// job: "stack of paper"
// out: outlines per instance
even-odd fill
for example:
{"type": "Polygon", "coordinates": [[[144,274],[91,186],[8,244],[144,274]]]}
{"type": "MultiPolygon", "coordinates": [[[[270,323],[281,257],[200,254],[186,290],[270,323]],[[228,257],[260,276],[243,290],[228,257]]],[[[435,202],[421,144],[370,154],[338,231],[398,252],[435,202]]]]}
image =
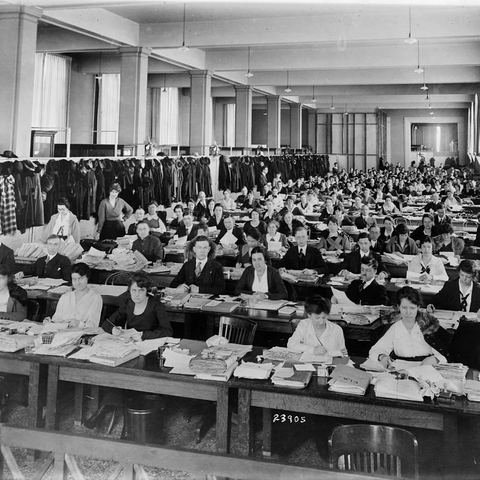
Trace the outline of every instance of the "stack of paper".
{"type": "Polygon", "coordinates": [[[306,387],[310,381],[313,373],[313,371],[297,370],[294,365],[291,367],[277,368],[272,378],[272,382],[275,386],[291,388],[298,389],[302,389],[306,387]]]}
{"type": "Polygon", "coordinates": [[[269,378],[273,368],[273,363],[258,363],[244,362],[234,370],[234,376],[238,378],[245,378],[252,379],[265,380],[269,378]]]}
{"type": "Polygon", "coordinates": [[[480,382],[475,380],[467,380],[464,387],[464,391],[469,401],[480,402],[480,382]]]}
{"type": "Polygon", "coordinates": [[[444,364],[437,364],[432,367],[439,372],[443,378],[448,379],[464,381],[466,377],[468,371],[468,367],[460,363],[448,363],[444,364]]]}
{"type": "Polygon", "coordinates": [[[393,375],[387,373],[378,376],[374,389],[377,397],[396,399],[418,401],[423,402],[423,397],[420,384],[416,380],[398,379],[393,375]]]}
{"type": "Polygon", "coordinates": [[[0,351],[5,352],[15,352],[23,349],[27,346],[33,346],[35,340],[30,336],[18,334],[8,335],[9,334],[0,333],[0,351]]]}
{"type": "Polygon", "coordinates": [[[205,380],[224,381],[228,381],[237,367],[239,362],[235,361],[225,372],[217,374],[200,372],[195,375],[196,380],[197,379],[205,380]]]}
{"type": "Polygon", "coordinates": [[[268,350],[263,350],[263,358],[265,359],[277,361],[299,360],[301,353],[293,352],[284,347],[273,347],[268,350]]]}
{"type": "Polygon", "coordinates": [[[257,302],[253,303],[249,303],[249,308],[250,308],[273,311],[277,311],[282,307],[288,303],[288,301],[286,300],[271,300],[267,299],[257,302]]]}
{"type": "Polygon", "coordinates": [[[346,393],[360,395],[364,395],[369,385],[372,378],[370,373],[345,365],[338,365],[333,372],[329,384],[329,390],[341,393],[346,393]]]}

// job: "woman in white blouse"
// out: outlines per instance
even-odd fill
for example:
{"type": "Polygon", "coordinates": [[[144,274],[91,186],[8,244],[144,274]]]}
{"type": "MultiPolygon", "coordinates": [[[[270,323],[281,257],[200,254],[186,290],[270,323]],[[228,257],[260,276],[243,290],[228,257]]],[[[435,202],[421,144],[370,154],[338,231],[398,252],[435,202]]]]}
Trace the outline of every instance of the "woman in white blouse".
{"type": "Polygon", "coordinates": [[[408,264],[408,272],[420,274],[419,280],[424,283],[428,283],[434,280],[440,280],[447,281],[449,278],[444,266],[443,261],[439,258],[433,256],[433,241],[431,237],[427,236],[421,240],[420,248],[421,252],[408,264]]]}
{"type": "Polygon", "coordinates": [[[64,323],[68,323],[70,328],[80,328],[99,327],[103,303],[101,296],[89,288],[88,283],[91,273],[89,266],[83,263],[78,263],[73,266],[71,275],[73,290],[62,295],[58,303],[56,311],[52,318],[47,317],[43,322],[64,323]]]}
{"type": "Polygon", "coordinates": [[[400,289],[397,293],[397,307],[395,312],[383,322],[392,324],[381,338],[370,350],[369,357],[373,360],[378,361],[386,368],[390,368],[392,360],[397,359],[421,363],[423,365],[447,362],[446,355],[448,354],[449,334],[440,326],[438,321],[435,317],[420,309],[422,302],[420,292],[412,287],[407,286],[400,289]]]}
{"type": "Polygon", "coordinates": [[[66,240],[71,236],[76,244],[80,242],[80,229],[79,222],[76,216],[69,210],[70,206],[69,202],[66,198],[62,197],[57,200],[57,207],[58,213],[53,215],[50,220],[43,233],[43,240],[45,243],[50,235],[54,234],[60,237],[61,239],[66,240]]]}
{"type": "Polygon", "coordinates": [[[279,243],[280,245],[280,250],[286,251],[290,246],[288,242],[287,237],[282,233],[278,233],[279,223],[275,220],[271,220],[267,226],[267,234],[263,238],[263,243],[267,250],[272,251],[276,250],[279,243]],[[269,246],[272,242],[278,245],[269,246]]]}
{"type": "Polygon", "coordinates": [[[305,311],[308,318],[304,320],[300,321],[294,333],[288,341],[287,345],[288,349],[297,352],[305,352],[316,355],[321,355],[344,356],[348,355],[342,328],[327,319],[331,309],[331,301],[319,295],[315,295],[305,300],[305,311]]]}

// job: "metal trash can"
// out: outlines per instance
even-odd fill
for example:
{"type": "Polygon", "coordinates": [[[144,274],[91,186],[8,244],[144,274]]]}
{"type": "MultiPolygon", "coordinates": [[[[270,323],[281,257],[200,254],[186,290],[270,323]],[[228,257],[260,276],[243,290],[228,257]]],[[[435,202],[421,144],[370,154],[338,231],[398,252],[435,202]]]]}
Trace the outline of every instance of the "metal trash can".
{"type": "Polygon", "coordinates": [[[142,394],[133,397],[127,400],[124,410],[124,432],[121,437],[139,443],[152,443],[161,444],[165,442],[165,400],[162,396],[153,394],[142,394]]]}

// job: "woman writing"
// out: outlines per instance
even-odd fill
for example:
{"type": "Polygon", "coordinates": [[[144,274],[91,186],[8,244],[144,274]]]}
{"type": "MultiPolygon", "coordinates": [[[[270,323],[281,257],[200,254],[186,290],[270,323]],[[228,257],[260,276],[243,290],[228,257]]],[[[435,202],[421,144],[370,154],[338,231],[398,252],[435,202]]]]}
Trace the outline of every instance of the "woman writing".
{"type": "Polygon", "coordinates": [[[80,243],[80,226],[77,217],[69,210],[70,206],[69,202],[66,198],[62,197],[57,200],[57,207],[58,213],[52,216],[48,224],[43,233],[43,240],[46,244],[47,239],[50,235],[55,234],[65,241],[71,236],[75,243],[80,243]]]}
{"type": "Polygon", "coordinates": [[[170,323],[165,317],[164,309],[158,299],[148,294],[148,292],[152,286],[152,282],[146,273],[140,272],[133,275],[129,285],[129,290],[130,296],[120,308],[108,319],[103,322],[102,327],[106,332],[115,335],[122,335],[123,329],[133,329],[137,331],[133,335],[128,335],[136,341],[172,336],[172,328],[170,323]]]}
{"type": "Polygon", "coordinates": [[[108,190],[109,197],[100,202],[98,213],[98,224],[97,229],[100,240],[109,239],[113,239],[125,236],[125,228],[123,221],[127,219],[132,215],[133,211],[132,207],[118,196],[121,191],[121,186],[117,183],[113,183],[108,190]]]}
{"type": "Polygon", "coordinates": [[[92,328],[99,327],[103,303],[102,297],[90,289],[88,283],[91,273],[90,267],[84,263],[78,263],[73,266],[71,276],[73,291],[65,293],[60,297],[55,313],[52,318],[47,317],[43,322],[64,323],[68,323],[71,328],[92,328]]]}
{"type": "Polygon", "coordinates": [[[439,324],[438,320],[433,316],[421,310],[420,307],[422,302],[420,292],[412,287],[407,286],[400,289],[397,294],[397,309],[385,322],[390,325],[387,331],[371,349],[368,356],[373,360],[377,360],[386,368],[390,368],[392,360],[396,359],[419,362],[423,365],[441,363],[446,362],[447,349],[450,341],[449,335],[439,324]]]}
{"type": "Polygon", "coordinates": [[[26,304],[27,298],[27,294],[25,290],[14,283],[14,276],[11,269],[6,264],[0,264],[0,319],[16,321],[24,321],[27,317],[27,309],[26,304]]]}
{"type": "Polygon", "coordinates": [[[235,291],[235,295],[240,295],[241,293],[252,294],[261,301],[266,298],[274,300],[288,299],[288,293],[281,277],[277,270],[266,263],[266,253],[262,247],[256,246],[251,253],[251,264],[253,265],[246,268],[237,284],[235,291]]]}

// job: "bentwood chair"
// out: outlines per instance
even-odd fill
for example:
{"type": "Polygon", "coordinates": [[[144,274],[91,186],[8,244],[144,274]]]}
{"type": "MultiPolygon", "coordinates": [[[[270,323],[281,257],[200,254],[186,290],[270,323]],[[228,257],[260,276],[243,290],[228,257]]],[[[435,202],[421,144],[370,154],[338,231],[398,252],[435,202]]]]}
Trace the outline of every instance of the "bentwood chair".
{"type": "Polygon", "coordinates": [[[329,468],[340,468],[344,470],[350,470],[395,478],[408,478],[419,479],[418,458],[418,442],[413,434],[401,428],[377,425],[343,425],[335,428],[329,439],[329,468]]]}

